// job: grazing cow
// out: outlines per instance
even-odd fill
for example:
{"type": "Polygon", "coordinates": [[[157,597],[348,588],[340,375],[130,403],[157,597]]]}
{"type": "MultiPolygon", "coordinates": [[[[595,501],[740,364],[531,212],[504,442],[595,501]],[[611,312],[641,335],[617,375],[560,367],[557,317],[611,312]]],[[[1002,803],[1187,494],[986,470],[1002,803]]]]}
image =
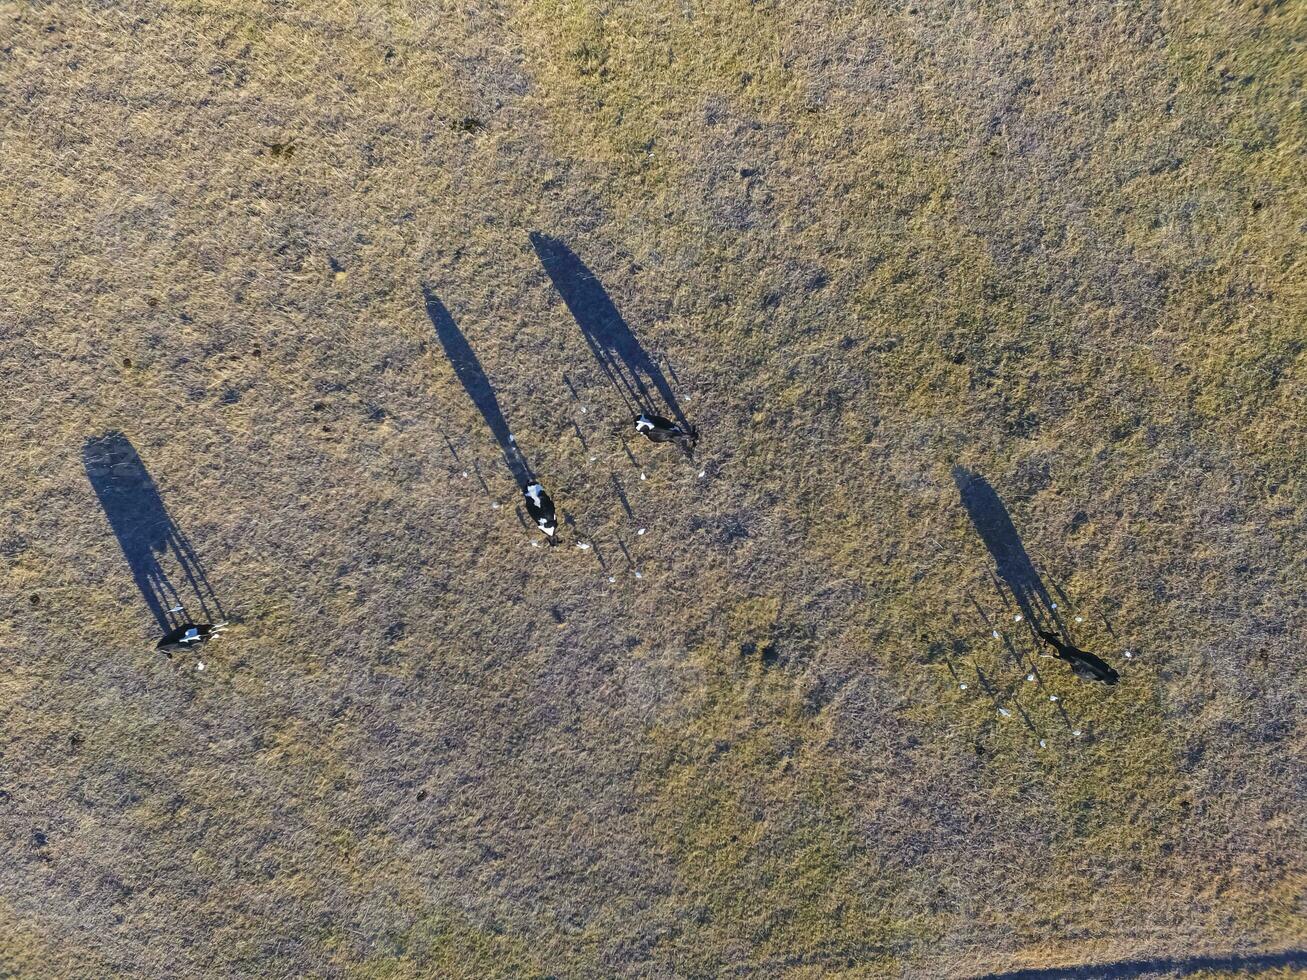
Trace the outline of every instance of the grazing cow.
{"type": "Polygon", "coordinates": [[[538,529],[552,540],[557,527],[554,503],[539,482],[534,482],[523,486],[523,492],[527,510],[538,529]]]}
{"type": "Polygon", "coordinates": [[[697,440],[697,433],[692,429],[687,431],[668,419],[657,415],[641,414],[635,421],[636,431],[656,443],[673,443],[689,456],[692,452],[697,440]]]}
{"type": "Polygon", "coordinates": [[[225,627],[226,623],[212,624],[203,624],[187,623],[177,627],[164,636],[157,645],[157,649],[167,651],[172,648],[187,649],[200,644],[218,635],[225,627]]]}
{"type": "Polygon", "coordinates": [[[1063,642],[1054,634],[1046,631],[1038,631],[1038,635],[1056,651],[1055,657],[1068,663],[1074,674],[1083,679],[1101,682],[1108,685],[1116,684],[1119,678],[1118,673],[1102,659],[1092,653],[1081,650],[1063,642]]]}

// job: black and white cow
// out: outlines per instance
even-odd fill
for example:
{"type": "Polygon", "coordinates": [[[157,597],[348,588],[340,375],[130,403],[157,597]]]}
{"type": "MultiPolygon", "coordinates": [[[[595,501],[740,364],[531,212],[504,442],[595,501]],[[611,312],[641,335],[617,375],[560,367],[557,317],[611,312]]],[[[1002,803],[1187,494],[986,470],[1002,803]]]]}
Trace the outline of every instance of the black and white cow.
{"type": "Polygon", "coordinates": [[[157,649],[167,651],[174,649],[189,649],[217,636],[225,627],[226,623],[212,624],[187,623],[177,627],[164,636],[157,644],[157,649]]]}
{"type": "Polygon", "coordinates": [[[539,482],[532,482],[523,487],[526,508],[536,527],[552,540],[557,528],[555,507],[552,500],[539,482]]]}
{"type": "Polygon", "coordinates": [[[1095,654],[1081,650],[1061,641],[1055,634],[1041,630],[1037,634],[1055,650],[1055,657],[1069,664],[1074,674],[1083,679],[1100,682],[1109,685],[1117,684],[1119,677],[1118,673],[1109,665],[1095,654]]]}
{"type": "Polygon", "coordinates": [[[688,431],[670,420],[660,416],[645,413],[637,417],[635,421],[636,431],[655,443],[673,443],[688,455],[693,451],[697,438],[697,433],[692,429],[688,431]]]}

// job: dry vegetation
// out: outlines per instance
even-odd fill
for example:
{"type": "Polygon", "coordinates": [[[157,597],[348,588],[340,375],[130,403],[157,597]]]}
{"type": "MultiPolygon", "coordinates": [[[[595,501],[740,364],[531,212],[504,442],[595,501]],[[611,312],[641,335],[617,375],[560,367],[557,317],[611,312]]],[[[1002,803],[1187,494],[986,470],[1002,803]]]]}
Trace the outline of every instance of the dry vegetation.
{"type": "Polygon", "coordinates": [[[0,975],[28,977],[961,977],[1026,967],[1303,948],[1307,456],[1303,46],[1307,6],[1298,0],[1146,2],[482,2],[207,0],[0,2],[0,403],[4,440],[0,647],[0,975]],[[155,654],[153,623],[82,467],[85,441],[116,429],[131,439],[235,624],[199,657],[155,654]],[[621,447],[628,419],[530,245],[529,231],[558,237],[588,265],[650,352],[670,362],[686,411],[704,430],[699,467],[646,444],[621,447]],[[984,475],[1003,499],[1033,561],[1083,618],[1076,636],[1123,669],[1117,688],[1088,687],[1055,665],[1027,684],[980,614],[1022,641],[950,474],[957,465],[984,475]],[[561,549],[531,548],[494,441],[443,356],[423,307],[428,283],[479,356],[519,443],[575,523],[561,549]]]}

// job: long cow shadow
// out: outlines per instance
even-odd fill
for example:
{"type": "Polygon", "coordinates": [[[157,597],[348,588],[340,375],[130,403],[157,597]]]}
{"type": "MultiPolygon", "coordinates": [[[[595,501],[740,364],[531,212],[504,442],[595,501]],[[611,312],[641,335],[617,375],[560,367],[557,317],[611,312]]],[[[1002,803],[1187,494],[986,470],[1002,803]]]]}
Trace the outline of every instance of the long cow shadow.
{"type": "Polygon", "coordinates": [[[135,583],[163,634],[196,620],[187,610],[198,608],[205,622],[219,622],[227,619],[193,546],[168,513],[156,485],[129,439],[118,431],[88,440],[81,453],[86,474],[126,559],[135,583]]]}
{"type": "Polygon", "coordinates": [[[1277,953],[1221,956],[1217,955],[1202,956],[1179,959],[1161,958],[1053,968],[1035,968],[983,975],[976,980],[1125,980],[1162,973],[1181,976],[1202,971],[1259,971],[1282,968],[1307,968],[1307,950],[1289,950],[1277,953]]]}
{"type": "Polygon", "coordinates": [[[644,348],[617,309],[596,275],[561,240],[536,232],[530,232],[530,239],[539,259],[581,330],[597,361],[634,415],[645,413],[652,415],[669,414],[685,431],[691,428],[666,377],[644,348]]]}
{"type": "Polygon", "coordinates": [[[533,471],[519,447],[504,417],[492,385],[474,352],[446,308],[427,285],[422,285],[426,310],[447,357],[458,379],[490,429],[503,454],[505,462],[518,485],[525,486],[535,481],[533,471]]]}
{"type": "Polygon", "coordinates": [[[1032,629],[1054,627],[1065,635],[1066,631],[1056,610],[1054,601],[1029,556],[1007,510],[993,487],[982,476],[954,466],[953,477],[959,491],[962,503],[997,567],[998,576],[1009,588],[1018,606],[1032,629]]]}

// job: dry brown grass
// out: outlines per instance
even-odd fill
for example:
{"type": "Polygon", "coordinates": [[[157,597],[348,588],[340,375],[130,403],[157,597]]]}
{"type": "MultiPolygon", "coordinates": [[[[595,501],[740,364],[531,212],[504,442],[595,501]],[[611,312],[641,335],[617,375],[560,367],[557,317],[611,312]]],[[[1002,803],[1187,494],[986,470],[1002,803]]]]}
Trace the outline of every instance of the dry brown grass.
{"type": "Polygon", "coordinates": [[[1304,669],[1307,551],[1302,4],[555,2],[130,2],[0,3],[0,362],[5,430],[0,790],[0,974],[22,976],[967,976],[1022,967],[1301,947],[1304,922],[1304,669]],[[232,616],[234,629],[196,658],[156,655],[153,625],[81,465],[85,440],[116,429],[130,437],[232,616]],[[950,474],[956,464],[985,475],[1003,498],[1032,558],[1085,618],[1079,636],[1124,669],[1118,688],[1090,689],[1052,667],[1042,692],[1023,681],[971,603],[1013,628],[950,474]],[[647,348],[672,362],[707,473],[643,444],[634,470],[618,439],[628,422],[526,238],[533,229],[561,238],[589,265],[647,348]],[[422,306],[429,283],[480,357],[519,442],[593,550],[530,548],[492,438],[444,360],[422,306]],[[1000,716],[974,679],[976,667],[1031,720],[1000,716]],[[1090,738],[1072,738],[1046,696],[1051,691],[1090,738]],[[622,480],[637,520],[621,508],[609,474],[622,480]]]}

